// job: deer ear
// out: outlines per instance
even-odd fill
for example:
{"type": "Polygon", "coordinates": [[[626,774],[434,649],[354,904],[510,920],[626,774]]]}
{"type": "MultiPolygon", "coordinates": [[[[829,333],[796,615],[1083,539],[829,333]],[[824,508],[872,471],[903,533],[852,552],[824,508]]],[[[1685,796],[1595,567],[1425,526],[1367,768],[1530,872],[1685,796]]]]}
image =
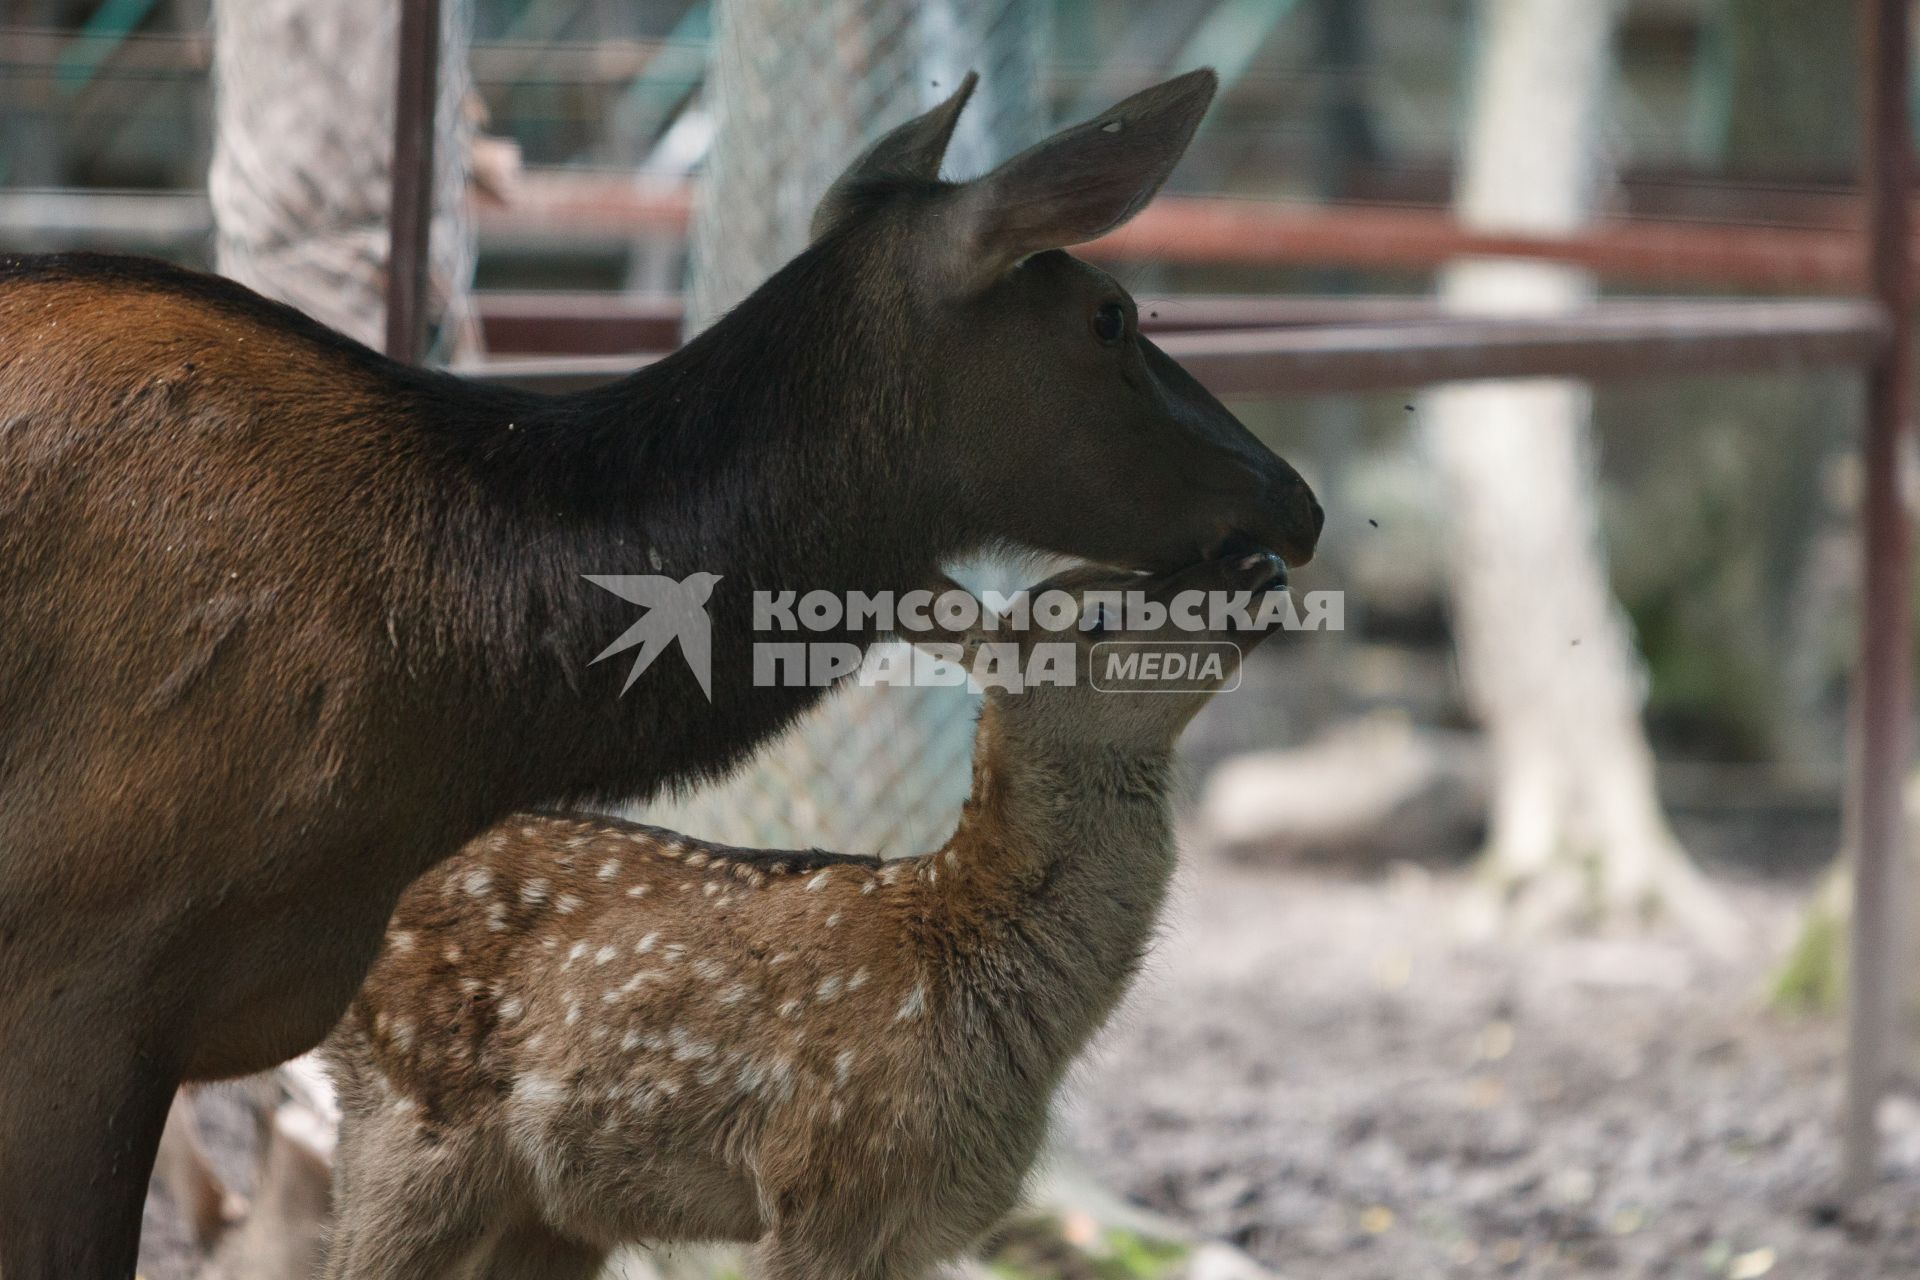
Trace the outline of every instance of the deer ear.
{"type": "Polygon", "coordinates": [[[956,91],[941,104],[885,134],[856,159],[830,187],[817,206],[811,224],[811,240],[818,241],[857,208],[861,189],[891,179],[936,180],[945,154],[961,114],[978,81],[977,73],[969,71],[956,91]]]}
{"type": "Polygon", "coordinates": [[[1181,158],[1216,92],[1217,76],[1205,67],[1135,94],[1090,120],[1057,133],[966,186],[975,263],[993,276],[1032,253],[1088,242],[1122,225],[1149,202],[1181,158]]]}

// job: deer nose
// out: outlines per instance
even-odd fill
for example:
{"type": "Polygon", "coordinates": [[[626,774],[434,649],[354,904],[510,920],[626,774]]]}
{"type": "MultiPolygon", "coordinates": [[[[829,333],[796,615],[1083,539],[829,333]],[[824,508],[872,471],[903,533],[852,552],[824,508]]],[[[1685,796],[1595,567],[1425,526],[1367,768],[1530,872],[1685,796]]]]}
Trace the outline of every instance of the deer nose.
{"type": "Polygon", "coordinates": [[[1298,567],[1309,562],[1312,558],[1325,522],[1324,509],[1305,481],[1295,477],[1292,481],[1293,491],[1288,497],[1284,531],[1278,541],[1278,549],[1288,565],[1298,567]]]}

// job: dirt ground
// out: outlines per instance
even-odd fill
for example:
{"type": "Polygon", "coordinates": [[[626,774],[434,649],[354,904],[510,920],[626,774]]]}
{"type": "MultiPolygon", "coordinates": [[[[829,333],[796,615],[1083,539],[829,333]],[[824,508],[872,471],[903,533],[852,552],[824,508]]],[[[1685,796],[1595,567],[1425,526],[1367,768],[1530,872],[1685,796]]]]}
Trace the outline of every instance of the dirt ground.
{"type": "MultiPolygon", "coordinates": [[[[1905,1093],[1888,1104],[1887,1188],[1846,1222],[1821,1207],[1834,1166],[1838,1025],[1825,1019],[1784,1019],[1762,1012],[1760,992],[1809,888],[1803,879],[1726,885],[1754,930],[1752,955],[1712,965],[1669,937],[1474,940],[1468,880],[1458,873],[1402,869],[1364,879],[1245,866],[1189,855],[1168,927],[1135,998],[1078,1077],[1061,1113],[1064,1142],[1097,1176],[1148,1207],[1243,1248],[1289,1280],[1409,1280],[1416,1277],[1706,1277],[1847,1280],[1920,1274],[1920,1095],[1905,1093]]],[[[195,1263],[168,1205],[151,1200],[142,1272],[151,1280],[185,1280],[195,1263]]],[[[201,1105],[221,1162],[243,1183],[249,1130],[235,1103],[214,1096],[201,1105]]]]}
{"type": "Polygon", "coordinates": [[[1847,1280],[1920,1274],[1920,1103],[1910,1091],[1888,1103],[1887,1188],[1845,1222],[1822,1205],[1835,1164],[1839,1026],[1829,1019],[1782,1019],[1762,1011],[1763,985],[1809,889],[1805,882],[1727,885],[1755,934],[1752,955],[1711,965],[1674,940],[1655,937],[1472,941],[1467,879],[1409,869],[1364,881],[1191,860],[1176,912],[1140,993],[1083,1075],[1063,1125],[1071,1148],[1123,1194],[1245,1249],[1290,1280],[1409,1280],[1414,1277],[1709,1277],[1847,1280]]]}

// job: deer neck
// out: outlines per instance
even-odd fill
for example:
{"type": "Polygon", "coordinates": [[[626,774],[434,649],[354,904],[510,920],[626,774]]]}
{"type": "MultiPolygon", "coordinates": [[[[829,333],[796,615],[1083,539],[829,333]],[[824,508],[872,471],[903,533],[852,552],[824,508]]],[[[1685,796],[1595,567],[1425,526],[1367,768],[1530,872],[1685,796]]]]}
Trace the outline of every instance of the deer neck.
{"type": "MultiPolygon", "coordinates": [[[[825,690],[756,683],[753,602],[756,591],[909,590],[955,547],[936,497],[913,489],[935,468],[914,464],[924,400],[910,366],[871,317],[849,316],[843,293],[816,279],[823,266],[804,255],[733,313],[673,355],[616,384],[577,396],[527,402],[522,419],[468,446],[473,487],[492,490],[437,563],[455,579],[448,600],[486,602],[469,647],[480,669],[467,679],[497,710],[489,729],[519,744],[518,758],[491,785],[515,806],[628,800],[724,771],[791,721],[825,690]],[[592,660],[647,614],[646,608],[587,581],[586,575],[649,575],[680,582],[697,573],[718,576],[706,601],[711,669],[710,700],[676,639],[622,692],[640,648],[592,660]]],[[[865,644],[870,628],[783,638],[865,644]]]]}
{"type": "Polygon", "coordinates": [[[984,710],[976,750],[973,789],[958,830],[940,861],[947,902],[960,917],[993,932],[985,945],[1006,950],[985,971],[997,986],[981,1003],[1009,1007],[1017,1022],[1042,1034],[1061,1068],[1103,1022],[1130,982],[1150,941],[1176,862],[1168,799],[1173,767],[1171,749],[1135,750],[1019,728],[990,705],[984,710]],[[1005,974],[1027,975],[1023,990],[1006,990],[1005,974]]]}

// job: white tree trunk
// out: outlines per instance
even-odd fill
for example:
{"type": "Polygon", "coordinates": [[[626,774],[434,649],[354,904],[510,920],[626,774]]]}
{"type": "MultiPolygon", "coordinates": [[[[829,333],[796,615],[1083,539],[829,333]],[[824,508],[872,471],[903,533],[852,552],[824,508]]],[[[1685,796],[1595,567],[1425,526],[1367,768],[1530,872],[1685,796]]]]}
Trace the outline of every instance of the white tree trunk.
{"type": "MultiPolygon", "coordinates": [[[[1670,911],[1714,944],[1729,939],[1729,919],[1679,849],[1658,804],[1652,755],[1640,721],[1645,679],[1626,624],[1610,590],[1599,540],[1587,390],[1577,383],[1531,381],[1457,385],[1430,393],[1419,416],[1453,524],[1451,557],[1456,636],[1468,693],[1489,735],[1494,773],[1487,866],[1527,919],[1546,920],[1618,912],[1670,911]]],[[[1586,222],[1598,168],[1598,122],[1609,69],[1613,5],[1602,0],[1483,0],[1483,50],[1455,205],[1461,222],[1481,230],[1568,233],[1586,222]]],[[[1459,312],[1550,314],[1580,306],[1592,293],[1584,274],[1549,264],[1467,261],[1445,274],[1442,297],[1459,312]]]]}
{"type": "MultiPolygon", "coordinates": [[[[216,139],[208,186],[217,229],[217,270],[271,297],[291,303],[336,329],[378,348],[383,340],[399,8],[390,0],[216,0],[214,6],[216,139]]],[[[442,336],[438,353],[449,354],[451,338],[471,339],[469,293],[476,250],[464,193],[471,131],[462,108],[470,85],[466,56],[471,27],[471,0],[448,0],[442,19],[442,50],[435,138],[435,199],[429,265],[428,318],[442,336]]]]}

